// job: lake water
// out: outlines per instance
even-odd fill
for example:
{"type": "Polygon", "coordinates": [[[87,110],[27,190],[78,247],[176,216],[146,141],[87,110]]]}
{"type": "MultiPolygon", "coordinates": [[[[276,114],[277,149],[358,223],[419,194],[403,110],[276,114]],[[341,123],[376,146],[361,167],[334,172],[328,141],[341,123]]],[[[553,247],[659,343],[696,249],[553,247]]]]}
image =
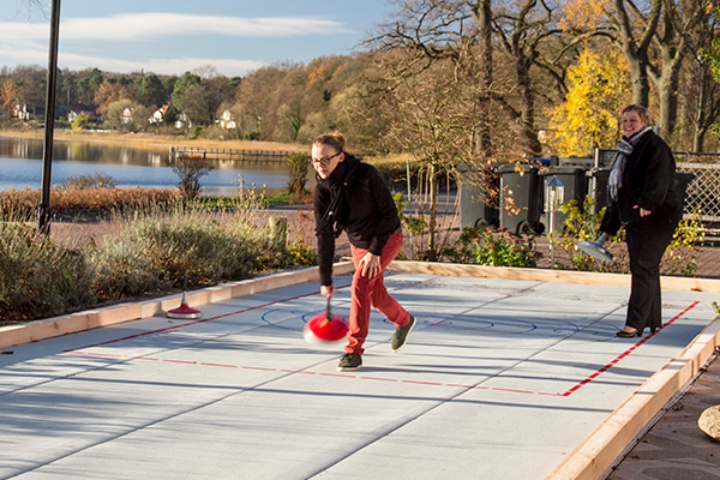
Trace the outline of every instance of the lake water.
{"type": "MultiPolygon", "coordinates": [[[[111,176],[118,187],[169,188],[177,187],[179,179],[169,164],[169,151],[152,151],[127,147],[102,145],[79,142],[56,141],[53,148],[52,183],[57,186],[70,177],[100,174],[111,176]]],[[[236,195],[241,177],[246,187],[266,185],[269,193],[285,191],[289,182],[289,170],[286,162],[247,162],[224,160],[212,160],[214,167],[207,175],[200,178],[201,191],[202,195],[236,195]]],[[[41,190],[43,165],[43,140],[0,138],[0,190],[29,188],[41,190]]]]}

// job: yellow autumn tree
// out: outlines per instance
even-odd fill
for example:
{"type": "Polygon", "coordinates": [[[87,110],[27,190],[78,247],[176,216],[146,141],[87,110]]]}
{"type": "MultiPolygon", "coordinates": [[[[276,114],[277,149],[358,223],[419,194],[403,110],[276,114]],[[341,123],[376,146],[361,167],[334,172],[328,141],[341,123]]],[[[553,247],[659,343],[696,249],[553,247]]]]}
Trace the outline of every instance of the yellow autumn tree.
{"type": "Polygon", "coordinates": [[[601,52],[585,49],[579,57],[578,63],[569,69],[567,74],[569,87],[565,102],[552,108],[548,112],[551,135],[550,146],[561,156],[587,156],[595,147],[604,148],[613,148],[619,137],[618,114],[623,105],[629,103],[632,97],[629,71],[626,60],[617,49],[608,48],[601,52]]]}

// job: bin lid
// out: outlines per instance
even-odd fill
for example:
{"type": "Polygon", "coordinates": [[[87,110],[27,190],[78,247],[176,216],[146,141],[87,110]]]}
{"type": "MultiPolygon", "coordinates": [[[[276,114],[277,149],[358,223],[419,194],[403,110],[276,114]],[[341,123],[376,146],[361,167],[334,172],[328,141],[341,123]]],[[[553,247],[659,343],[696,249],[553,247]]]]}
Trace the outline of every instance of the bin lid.
{"type": "Polygon", "coordinates": [[[585,168],[576,166],[556,166],[554,167],[549,167],[538,174],[542,175],[547,176],[549,175],[568,174],[578,175],[585,172],[586,170],[585,168]]]}
{"type": "MultiPolygon", "coordinates": [[[[518,172],[516,165],[517,164],[512,163],[508,164],[502,164],[497,166],[495,170],[498,173],[514,173],[518,172]]],[[[534,170],[539,170],[536,166],[521,164],[520,163],[521,171],[528,172],[534,170]]]]}

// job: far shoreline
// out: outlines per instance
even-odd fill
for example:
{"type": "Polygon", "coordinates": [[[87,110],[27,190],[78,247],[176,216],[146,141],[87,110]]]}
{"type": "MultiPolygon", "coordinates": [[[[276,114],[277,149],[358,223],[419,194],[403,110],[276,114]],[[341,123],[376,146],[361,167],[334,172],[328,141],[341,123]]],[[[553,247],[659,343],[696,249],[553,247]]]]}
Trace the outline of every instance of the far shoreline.
{"type": "MultiPolygon", "coordinates": [[[[172,147],[185,147],[194,148],[275,151],[289,151],[301,153],[308,153],[310,148],[306,145],[260,141],[230,140],[190,139],[183,136],[159,135],[150,133],[126,134],[114,132],[88,131],[73,131],[56,129],[53,134],[53,142],[69,142],[96,143],[108,145],[132,145],[132,148],[167,151],[172,147]]],[[[0,129],[0,138],[17,139],[29,139],[44,140],[44,129],[0,129]]]]}
{"type": "MultiPolygon", "coordinates": [[[[143,149],[157,151],[168,151],[172,147],[196,148],[257,151],[290,152],[310,154],[310,145],[300,144],[289,144],[277,142],[249,140],[233,140],[189,139],[181,135],[164,135],[149,133],[125,134],[106,131],[74,131],[63,129],[55,129],[53,136],[53,142],[65,142],[92,143],[104,145],[121,145],[130,146],[134,149],[143,149]]],[[[0,128],[0,138],[15,139],[25,139],[44,140],[44,129],[6,129],[0,128]]],[[[413,162],[412,156],[408,154],[366,155],[359,154],[366,162],[373,164],[400,163],[413,162]]]]}

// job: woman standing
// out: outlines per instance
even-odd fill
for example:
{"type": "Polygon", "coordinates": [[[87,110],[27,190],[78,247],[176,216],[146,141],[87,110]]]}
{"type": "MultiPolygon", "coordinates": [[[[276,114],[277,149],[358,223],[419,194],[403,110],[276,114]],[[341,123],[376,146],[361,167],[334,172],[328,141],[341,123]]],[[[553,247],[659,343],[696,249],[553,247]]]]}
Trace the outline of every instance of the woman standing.
{"type": "Polygon", "coordinates": [[[345,137],[338,133],[328,133],[315,138],[312,148],[312,162],[316,172],[317,184],[315,188],[313,200],[318,246],[318,259],[322,295],[330,299],[334,293],[332,282],[332,267],[335,251],[335,239],[345,230],[349,239],[355,269],[351,289],[351,303],[349,323],[348,343],[338,365],[338,371],[350,371],[359,369],[362,364],[363,345],[368,333],[371,307],[378,309],[396,326],[391,348],[396,351],[403,347],[416,320],[387,292],[384,283],[384,271],[401,250],[403,238],[397,210],[389,190],[375,168],[366,164],[344,151],[345,137]]]}
{"type": "Polygon", "coordinates": [[[682,206],[674,187],[675,161],[669,146],[651,129],[649,111],[644,106],[630,105],[622,111],[622,125],[623,137],[618,146],[619,151],[608,180],[608,206],[599,230],[612,235],[616,234],[621,225],[625,227],[631,274],[631,290],[624,329],[617,332],[618,337],[641,336],[646,326],[653,332],[662,325],[661,308],[660,262],[682,215],[682,206]]]}

